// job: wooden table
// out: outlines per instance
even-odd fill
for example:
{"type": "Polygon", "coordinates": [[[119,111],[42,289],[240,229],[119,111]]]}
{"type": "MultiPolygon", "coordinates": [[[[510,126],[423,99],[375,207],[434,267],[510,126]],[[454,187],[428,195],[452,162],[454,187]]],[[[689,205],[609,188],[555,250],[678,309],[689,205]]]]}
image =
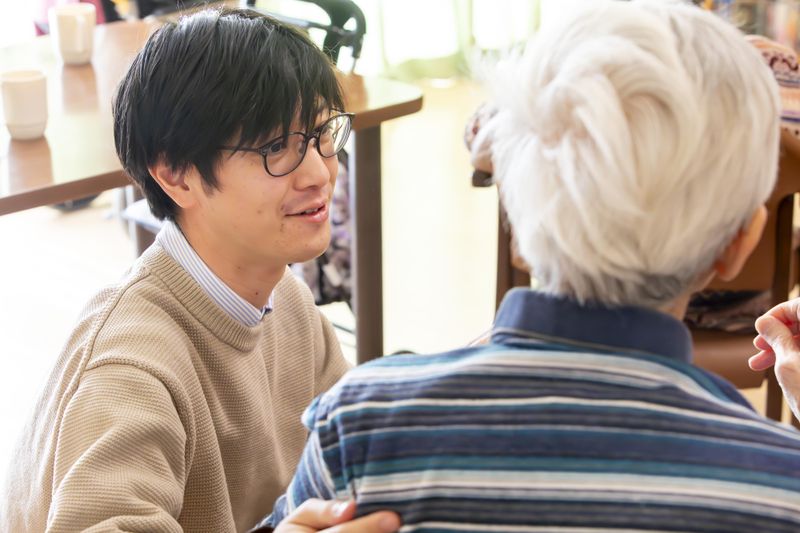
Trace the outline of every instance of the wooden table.
{"type": "MultiPolygon", "coordinates": [[[[95,49],[92,64],[84,66],[61,66],[54,57],[49,37],[39,37],[28,43],[0,49],[0,70],[39,68],[47,73],[49,118],[44,138],[33,141],[12,141],[4,127],[0,129],[0,215],[40,206],[77,199],[129,184],[114,149],[110,103],[117,84],[136,53],[160,23],[156,21],[132,21],[97,26],[95,37],[95,49]]],[[[344,91],[347,110],[356,113],[353,126],[355,133],[351,169],[350,191],[354,221],[353,265],[357,352],[358,361],[363,362],[383,354],[382,285],[381,168],[381,122],[420,111],[422,104],[421,91],[413,86],[385,79],[349,75],[340,77],[344,91]]]]}

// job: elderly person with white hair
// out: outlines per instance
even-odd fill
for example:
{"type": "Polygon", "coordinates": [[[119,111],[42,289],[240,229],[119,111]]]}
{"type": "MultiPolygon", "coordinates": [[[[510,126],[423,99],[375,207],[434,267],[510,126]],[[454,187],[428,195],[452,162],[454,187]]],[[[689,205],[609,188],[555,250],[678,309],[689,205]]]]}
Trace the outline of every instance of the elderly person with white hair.
{"type": "Polygon", "coordinates": [[[484,126],[491,134],[491,161],[520,255],[535,273],[538,289],[511,291],[500,306],[489,344],[435,354],[388,357],[354,369],[305,412],[311,434],[295,479],[274,510],[273,522],[308,498],[356,498],[359,514],[389,508],[401,514],[405,531],[800,531],[800,434],[758,415],[730,383],[691,364],[692,339],[681,321],[689,296],[715,276],[733,278],[759,240],[766,218],[764,204],[776,180],[780,106],[776,82],[757,52],[738,31],[706,11],[679,2],[593,0],[568,19],[543,31],[519,54],[497,64],[490,86],[497,112],[484,126]]]}

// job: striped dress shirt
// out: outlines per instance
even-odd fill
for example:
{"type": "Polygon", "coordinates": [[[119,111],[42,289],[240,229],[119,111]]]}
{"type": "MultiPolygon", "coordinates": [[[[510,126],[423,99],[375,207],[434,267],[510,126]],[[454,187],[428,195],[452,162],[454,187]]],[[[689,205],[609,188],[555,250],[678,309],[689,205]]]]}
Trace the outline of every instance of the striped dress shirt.
{"type": "Polygon", "coordinates": [[[688,330],[675,318],[646,309],[587,306],[526,290],[514,290],[506,297],[497,315],[490,344],[438,354],[390,356],[355,369],[307,409],[303,421],[312,430],[295,478],[265,524],[274,524],[307,498],[356,498],[360,516],[383,508],[400,513],[404,532],[574,532],[605,531],[800,532],[800,433],[759,416],[729,383],[690,364],[691,340],[688,330]]]}
{"type": "Polygon", "coordinates": [[[266,305],[260,309],[256,307],[240,296],[215,274],[210,269],[195,251],[187,240],[178,226],[173,221],[165,220],[162,228],[157,235],[156,240],[167,253],[171,257],[186,270],[216,304],[230,316],[244,325],[251,327],[258,325],[266,314],[272,310],[273,298],[271,294],[266,305]]]}

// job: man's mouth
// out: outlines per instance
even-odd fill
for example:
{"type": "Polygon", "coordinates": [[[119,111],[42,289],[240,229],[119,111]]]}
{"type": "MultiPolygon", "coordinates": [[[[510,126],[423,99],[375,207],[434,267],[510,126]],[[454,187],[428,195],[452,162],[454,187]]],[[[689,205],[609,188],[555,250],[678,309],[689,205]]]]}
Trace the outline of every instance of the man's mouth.
{"type": "Polygon", "coordinates": [[[294,216],[311,215],[316,213],[323,209],[325,206],[323,203],[323,205],[316,208],[309,209],[298,213],[295,213],[289,216],[294,216]]]}
{"type": "Polygon", "coordinates": [[[328,216],[328,205],[326,201],[321,204],[288,214],[287,216],[292,217],[301,218],[308,221],[315,222],[324,222],[328,216]]]}

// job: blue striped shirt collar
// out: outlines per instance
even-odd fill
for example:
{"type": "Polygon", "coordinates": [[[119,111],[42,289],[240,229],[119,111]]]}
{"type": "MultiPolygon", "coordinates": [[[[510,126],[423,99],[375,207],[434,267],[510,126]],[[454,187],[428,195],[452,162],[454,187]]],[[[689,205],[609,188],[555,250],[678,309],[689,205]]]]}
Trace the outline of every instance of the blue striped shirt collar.
{"type": "Polygon", "coordinates": [[[195,251],[185,237],[180,229],[174,222],[167,220],[155,239],[161,247],[178,263],[182,266],[203,289],[214,302],[234,319],[246,326],[252,327],[258,325],[264,316],[272,310],[273,302],[273,294],[271,294],[267,303],[262,309],[257,308],[240,296],[216,275],[210,269],[195,251]]]}
{"type": "Polygon", "coordinates": [[[492,333],[492,341],[499,343],[512,343],[516,341],[535,341],[559,344],[594,351],[618,353],[643,353],[663,356],[690,364],[692,356],[691,335],[683,323],[669,315],[652,310],[635,307],[607,307],[596,305],[581,305],[570,299],[541,293],[526,289],[514,289],[506,295],[498,311],[492,333]]]}

